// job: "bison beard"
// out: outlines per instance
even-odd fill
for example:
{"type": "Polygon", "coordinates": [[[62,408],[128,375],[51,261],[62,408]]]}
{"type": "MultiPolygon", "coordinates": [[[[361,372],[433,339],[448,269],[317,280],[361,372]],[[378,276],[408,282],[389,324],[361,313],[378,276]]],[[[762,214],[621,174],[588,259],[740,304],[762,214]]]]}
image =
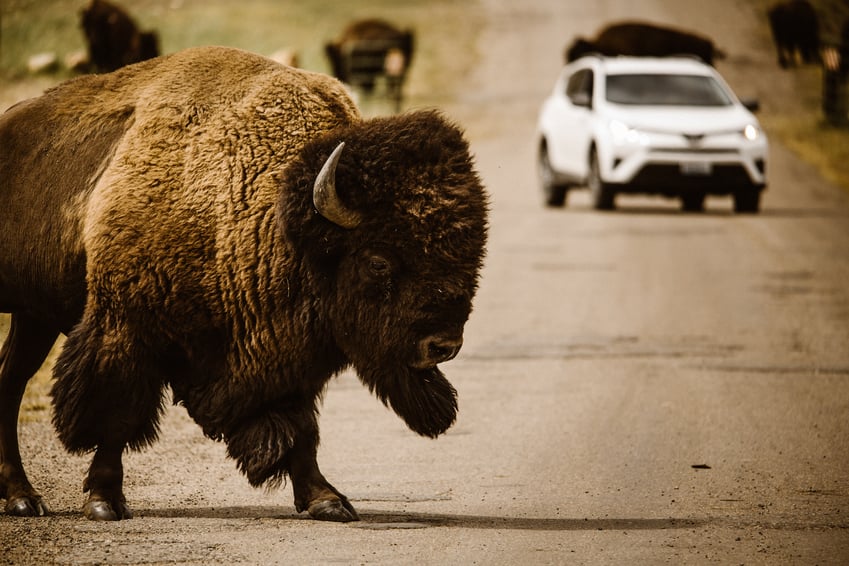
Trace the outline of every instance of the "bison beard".
{"type": "Polygon", "coordinates": [[[360,378],[379,399],[405,421],[410,429],[423,436],[435,438],[446,431],[455,422],[457,410],[457,392],[439,369],[435,368],[421,370],[409,368],[406,372],[398,372],[389,377],[384,373],[366,371],[360,372],[360,378]]]}

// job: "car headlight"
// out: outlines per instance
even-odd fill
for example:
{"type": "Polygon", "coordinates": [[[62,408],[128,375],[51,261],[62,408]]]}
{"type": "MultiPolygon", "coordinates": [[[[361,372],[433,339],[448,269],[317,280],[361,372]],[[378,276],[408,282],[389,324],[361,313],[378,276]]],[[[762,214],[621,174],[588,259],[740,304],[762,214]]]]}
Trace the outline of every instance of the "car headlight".
{"type": "Polygon", "coordinates": [[[648,145],[648,136],[644,133],[637,130],[618,120],[612,120],[608,123],[608,127],[612,135],[614,144],[619,145],[648,145]]]}
{"type": "Polygon", "coordinates": [[[756,141],[761,135],[761,131],[759,127],[753,124],[747,124],[742,131],[743,137],[749,141],[756,141]]]}

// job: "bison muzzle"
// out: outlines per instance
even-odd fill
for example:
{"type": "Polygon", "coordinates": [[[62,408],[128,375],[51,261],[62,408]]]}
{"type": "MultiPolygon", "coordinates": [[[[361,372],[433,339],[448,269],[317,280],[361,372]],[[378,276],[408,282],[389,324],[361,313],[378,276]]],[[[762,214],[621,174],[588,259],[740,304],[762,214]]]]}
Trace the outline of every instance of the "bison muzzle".
{"type": "Polygon", "coordinates": [[[100,75],[79,77],[13,107],[0,116],[0,312],[12,313],[10,331],[0,354],[0,494],[10,515],[46,515],[47,507],[24,473],[17,440],[17,418],[24,388],[60,334],[67,336],[53,370],[53,423],[64,446],[73,453],[94,452],[85,483],[85,516],[101,521],[131,517],[123,492],[122,452],[155,442],[168,390],[210,438],[226,442],[228,453],[253,486],[275,486],[291,480],[296,509],[321,520],[348,521],[359,518],[351,503],[324,478],[317,465],[319,402],[331,377],[350,367],[382,402],[393,409],[417,434],[436,438],[455,422],[458,396],[438,366],[457,355],[476,290],[486,244],[488,201],[461,130],[434,110],[364,121],[341,84],[331,77],[286,67],[245,52],[223,48],[195,48],[100,75]]]}

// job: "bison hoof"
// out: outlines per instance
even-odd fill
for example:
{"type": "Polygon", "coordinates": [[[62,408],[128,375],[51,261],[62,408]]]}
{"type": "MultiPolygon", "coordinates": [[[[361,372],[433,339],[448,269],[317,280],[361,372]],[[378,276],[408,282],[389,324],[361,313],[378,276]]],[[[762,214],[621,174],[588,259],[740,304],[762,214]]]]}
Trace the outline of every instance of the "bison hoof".
{"type": "Polygon", "coordinates": [[[328,500],[316,503],[310,506],[308,510],[311,517],[317,520],[340,522],[345,522],[358,521],[359,517],[352,505],[346,500],[328,500]]]}
{"type": "Polygon", "coordinates": [[[125,503],[121,502],[113,506],[110,502],[103,500],[88,500],[82,509],[87,519],[97,521],[115,521],[123,519],[132,519],[132,513],[125,503]]]}
{"type": "Polygon", "coordinates": [[[13,498],[7,501],[5,508],[6,513],[10,515],[22,517],[28,517],[45,516],[50,512],[40,496],[28,496],[13,498]]]}

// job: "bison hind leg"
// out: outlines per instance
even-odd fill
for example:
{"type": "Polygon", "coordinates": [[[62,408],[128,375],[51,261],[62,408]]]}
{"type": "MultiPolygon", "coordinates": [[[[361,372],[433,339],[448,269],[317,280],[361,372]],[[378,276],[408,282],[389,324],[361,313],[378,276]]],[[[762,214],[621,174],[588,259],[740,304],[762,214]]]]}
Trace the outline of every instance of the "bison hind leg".
{"type": "Polygon", "coordinates": [[[164,407],[164,383],[159,370],[151,361],[156,357],[143,350],[142,342],[120,333],[110,332],[91,322],[87,315],[68,336],[54,368],[55,381],[52,390],[54,413],[53,421],[59,437],[67,449],[76,454],[96,449],[83,488],[90,494],[83,509],[87,518],[94,520],[114,520],[130,518],[132,514],[124,499],[122,455],[125,448],[139,449],[153,442],[158,437],[158,421],[164,407]]]}

